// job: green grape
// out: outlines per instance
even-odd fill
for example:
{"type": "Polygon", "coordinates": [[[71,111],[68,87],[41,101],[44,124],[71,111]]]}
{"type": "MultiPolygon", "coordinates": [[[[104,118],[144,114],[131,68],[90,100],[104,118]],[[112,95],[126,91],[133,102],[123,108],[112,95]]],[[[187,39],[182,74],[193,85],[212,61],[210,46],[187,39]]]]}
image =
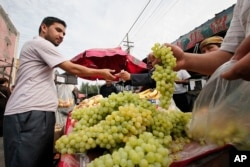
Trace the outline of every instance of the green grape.
{"type": "Polygon", "coordinates": [[[161,45],[158,43],[156,43],[152,48],[153,53],[155,57],[161,60],[161,64],[159,64],[155,66],[155,70],[153,73],[152,77],[156,82],[156,88],[160,93],[161,94],[160,101],[160,106],[163,108],[168,109],[170,104],[170,101],[172,97],[174,90],[174,83],[176,79],[176,71],[175,73],[172,69],[176,66],[176,61],[175,57],[174,57],[170,47],[166,47],[165,45],[161,45]],[[171,95],[166,95],[169,94],[171,95]]]}
{"type": "MultiPolygon", "coordinates": [[[[191,115],[178,111],[164,112],[157,110],[156,106],[145,99],[140,99],[137,94],[130,92],[123,92],[116,94],[112,94],[107,98],[103,98],[98,105],[82,109],[82,108],[72,111],[72,118],[77,120],[72,132],[66,135],[64,135],[56,141],[55,147],[60,153],[64,154],[85,153],[89,150],[98,147],[107,149],[107,153],[95,159],[88,164],[87,167],[96,166],[165,166],[169,166],[171,162],[178,157],[178,152],[182,150],[185,144],[191,142],[187,136],[187,125],[191,118],[191,115]]],[[[161,81],[157,83],[164,88],[163,99],[162,103],[166,106],[170,103],[168,101],[171,97],[172,85],[168,82],[164,82],[162,78],[171,80],[174,75],[170,77],[164,73],[158,76],[161,81]]],[[[170,73],[172,68],[166,68],[159,65],[158,69],[165,69],[170,73]]],[[[169,51],[168,49],[160,53],[163,54],[169,51]]],[[[171,59],[164,58],[166,61],[171,59]]]]}

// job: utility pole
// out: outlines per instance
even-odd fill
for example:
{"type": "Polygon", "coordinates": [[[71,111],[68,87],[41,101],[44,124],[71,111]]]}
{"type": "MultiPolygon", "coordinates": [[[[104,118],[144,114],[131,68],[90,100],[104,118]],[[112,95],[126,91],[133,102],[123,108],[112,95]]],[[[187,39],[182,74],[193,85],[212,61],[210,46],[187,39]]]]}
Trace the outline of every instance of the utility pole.
{"type": "Polygon", "coordinates": [[[145,7],[144,8],[135,21],[128,31],[126,35],[127,40],[125,41],[124,40],[125,37],[123,38],[119,45],[120,46],[122,42],[125,42],[127,43],[123,45],[127,47],[127,53],[130,53],[130,48],[135,46],[131,45],[132,44],[134,43],[132,42],[130,42],[128,38],[128,34],[134,26],[141,16],[151,1],[152,0],[149,0],[145,7]]]}
{"type": "Polygon", "coordinates": [[[126,41],[122,41],[127,43],[123,45],[127,47],[127,53],[130,53],[130,48],[134,47],[133,43],[134,45],[134,42],[130,42],[128,36],[128,32],[126,35],[126,41]]]}

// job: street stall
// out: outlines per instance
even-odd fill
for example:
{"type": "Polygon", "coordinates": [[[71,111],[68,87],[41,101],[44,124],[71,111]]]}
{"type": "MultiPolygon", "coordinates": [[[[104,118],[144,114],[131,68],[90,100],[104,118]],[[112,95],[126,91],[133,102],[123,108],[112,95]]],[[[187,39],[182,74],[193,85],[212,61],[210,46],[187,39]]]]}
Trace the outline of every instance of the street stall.
{"type": "Polygon", "coordinates": [[[215,166],[229,166],[229,151],[235,148],[245,150],[249,149],[249,126],[243,116],[250,117],[246,111],[248,100],[243,103],[238,103],[236,108],[232,101],[234,97],[245,97],[242,99],[248,99],[242,88],[247,86],[243,83],[238,90],[235,85],[239,85],[239,81],[227,83],[226,86],[220,86],[219,76],[222,67],[213,75],[209,81],[212,86],[218,86],[217,91],[212,91],[208,84],[208,89],[203,89],[206,93],[199,96],[192,112],[185,113],[181,111],[172,103],[171,99],[173,91],[175,76],[175,72],[169,69],[175,65],[175,60],[170,49],[160,44],[155,44],[152,50],[157,58],[165,57],[162,61],[162,65],[157,67],[152,77],[156,80],[157,84],[156,89],[152,90],[150,89],[137,93],[133,93],[129,91],[124,91],[116,94],[114,93],[105,98],[99,95],[84,100],[68,114],[65,133],[55,142],[55,148],[61,155],[58,167],[99,167],[103,166],[107,167],[112,166],[161,166],[168,167],[200,166],[208,166],[212,164],[215,166]],[[226,125],[233,122],[232,126],[226,125]],[[242,114],[236,115],[242,110],[242,114]]]}
{"type": "MultiPolygon", "coordinates": [[[[105,68],[114,69],[116,73],[122,70],[125,70],[131,73],[138,73],[146,71],[146,64],[124,51],[119,47],[115,48],[100,48],[88,49],[74,57],[71,61],[77,64],[92,68],[99,68],[97,69],[105,68]]],[[[58,93],[59,103],[58,109],[56,113],[55,139],[55,142],[59,138],[66,133],[66,120],[70,112],[73,110],[75,102],[73,100],[74,98],[72,92],[72,85],[77,85],[77,77],[66,73],[60,74],[57,72],[55,76],[55,82],[57,86],[58,93]]],[[[95,80],[100,80],[104,79],[100,76],[93,76],[85,78],[82,79],[95,80]]],[[[60,156],[56,150],[55,151],[56,154],[55,159],[56,160],[60,159],[60,156]]],[[[80,106],[83,104],[81,102],[80,106]]]]}
{"type": "Polygon", "coordinates": [[[199,52],[198,47],[199,43],[203,40],[207,38],[212,36],[217,35],[224,37],[230,25],[231,20],[233,15],[233,12],[235,4],[230,7],[216,14],[215,15],[215,16],[186,34],[185,34],[181,36],[173,42],[172,43],[177,45],[185,51],[188,52],[195,52],[193,53],[199,52]]]}

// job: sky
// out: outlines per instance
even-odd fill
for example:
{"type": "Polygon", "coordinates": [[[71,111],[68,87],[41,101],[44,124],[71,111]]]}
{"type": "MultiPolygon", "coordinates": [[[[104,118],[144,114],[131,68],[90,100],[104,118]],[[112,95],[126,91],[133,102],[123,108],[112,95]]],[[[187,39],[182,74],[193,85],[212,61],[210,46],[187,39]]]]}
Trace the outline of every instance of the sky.
{"type": "Polygon", "coordinates": [[[54,16],[63,19],[67,24],[66,35],[63,42],[58,48],[61,53],[69,60],[85,50],[95,48],[112,48],[120,46],[123,50],[127,50],[126,44],[127,38],[132,46],[130,50],[131,55],[141,60],[151,51],[152,46],[156,43],[172,42],[191,31],[213,17],[218,13],[230,7],[237,2],[234,0],[211,0],[207,1],[201,0],[69,0],[0,0],[0,4],[8,15],[13,24],[16,28],[20,35],[18,50],[18,55],[23,44],[27,41],[38,35],[38,28],[43,18],[49,16],[54,16]]]}

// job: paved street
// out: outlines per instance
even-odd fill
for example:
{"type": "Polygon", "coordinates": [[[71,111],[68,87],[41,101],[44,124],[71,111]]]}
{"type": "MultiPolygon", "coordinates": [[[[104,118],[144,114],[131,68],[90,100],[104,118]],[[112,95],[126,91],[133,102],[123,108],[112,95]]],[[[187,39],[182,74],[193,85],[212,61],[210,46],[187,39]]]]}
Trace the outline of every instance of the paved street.
{"type": "Polygon", "coordinates": [[[3,146],[3,137],[0,137],[0,167],[5,167],[4,163],[4,159],[3,146]]]}

